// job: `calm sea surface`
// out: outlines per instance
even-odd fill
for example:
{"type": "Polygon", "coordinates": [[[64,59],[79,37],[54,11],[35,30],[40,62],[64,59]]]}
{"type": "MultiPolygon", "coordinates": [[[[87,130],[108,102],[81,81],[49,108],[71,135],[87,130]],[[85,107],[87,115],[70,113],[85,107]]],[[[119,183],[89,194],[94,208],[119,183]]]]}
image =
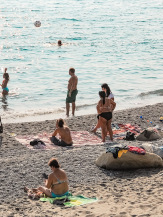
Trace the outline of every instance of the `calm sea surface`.
{"type": "Polygon", "coordinates": [[[69,76],[68,71],[70,67],[74,67],[77,75],[79,79],[77,101],[77,115],[88,114],[97,112],[95,106],[99,99],[98,92],[102,83],[108,83],[114,95],[117,106],[116,110],[146,105],[163,101],[163,4],[162,0],[66,0],[43,0],[36,1],[14,0],[9,1],[4,1],[0,6],[0,83],[3,79],[3,68],[7,66],[10,79],[8,86],[10,90],[7,98],[0,97],[0,112],[4,122],[21,121],[23,118],[27,120],[41,120],[50,119],[58,117],[65,117],[65,101],[69,76]],[[33,23],[37,20],[41,21],[41,27],[35,27],[33,23]],[[59,39],[63,41],[63,46],[59,47],[56,44],[59,39]]]}

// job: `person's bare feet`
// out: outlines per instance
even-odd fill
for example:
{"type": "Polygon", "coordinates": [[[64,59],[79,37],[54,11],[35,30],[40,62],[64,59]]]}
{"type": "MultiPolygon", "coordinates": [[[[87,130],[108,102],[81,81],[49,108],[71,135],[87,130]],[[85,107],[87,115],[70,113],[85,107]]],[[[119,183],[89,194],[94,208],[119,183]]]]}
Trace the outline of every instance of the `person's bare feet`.
{"type": "Polygon", "coordinates": [[[25,186],[24,188],[24,192],[28,192],[29,190],[30,189],[25,186]]]}
{"type": "Polygon", "coordinates": [[[91,132],[95,134],[96,134],[96,129],[93,125],[90,131],[91,132]]]}

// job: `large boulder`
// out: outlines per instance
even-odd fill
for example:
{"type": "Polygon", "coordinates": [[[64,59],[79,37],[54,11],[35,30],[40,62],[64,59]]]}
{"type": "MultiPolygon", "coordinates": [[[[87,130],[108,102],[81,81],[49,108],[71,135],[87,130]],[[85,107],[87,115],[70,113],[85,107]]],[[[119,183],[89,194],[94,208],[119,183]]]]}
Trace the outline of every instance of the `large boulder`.
{"type": "Polygon", "coordinates": [[[152,153],[156,154],[162,158],[163,158],[163,146],[158,146],[158,144],[157,143],[153,144],[149,143],[143,143],[141,146],[141,148],[145,149],[146,151],[152,153]]]}
{"type": "Polygon", "coordinates": [[[159,139],[161,139],[161,136],[157,130],[152,128],[147,128],[147,129],[141,132],[136,138],[136,140],[143,141],[151,141],[159,139]]]}
{"type": "Polygon", "coordinates": [[[146,154],[144,155],[135,154],[128,151],[127,153],[123,153],[121,157],[119,158],[114,158],[112,153],[108,152],[109,153],[103,153],[95,162],[97,166],[107,169],[119,170],[128,169],[148,168],[154,167],[163,167],[163,162],[162,158],[155,154],[146,152],[146,154]]]}

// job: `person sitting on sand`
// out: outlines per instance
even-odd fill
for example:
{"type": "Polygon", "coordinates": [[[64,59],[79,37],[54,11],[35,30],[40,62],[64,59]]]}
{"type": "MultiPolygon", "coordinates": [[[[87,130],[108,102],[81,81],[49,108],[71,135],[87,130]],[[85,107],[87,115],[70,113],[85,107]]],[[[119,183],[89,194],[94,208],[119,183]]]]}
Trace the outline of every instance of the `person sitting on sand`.
{"type": "Polygon", "coordinates": [[[9,79],[9,74],[5,71],[7,71],[7,69],[6,67],[3,75],[3,77],[4,79],[1,86],[2,86],[2,94],[4,95],[8,95],[9,90],[7,86],[9,79]]]}
{"type": "Polygon", "coordinates": [[[28,193],[29,197],[30,197],[32,193],[37,195],[37,193],[42,193],[49,197],[54,198],[69,195],[68,189],[69,191],[68,183],[68,179],[66,174],[64,170],[61,169],[57,159],[53,158],[48,162],[48,164],[51,168],[52,172],[45,181],[45,187],[43,186],[41,186],[37,188],[33,189],[29,189],[28,187],[24,187],[24,191],[28,193]]]}
{"type": "Polygon", "coordinates": [[[113,134],[111,126],[112,116],[112,112],[115,108],[116,104],[113,100],[107,98],[104,91],[99,91],[100,100],[97,105],[97,110],[98,114],[97,118],[99,119],[99,126],[101,127],[102,133],[102,141],[105,142],[105,139],[107,135],[108,130],[109,132],[109,133],[111,141],[113,141],[113,134]]]}
{"type": "Polygon", "coordinates": [[[61,146],[65,147],[63,146],[72,146],[72,144],[73,144],[70,130],[65,124],[63,119],[58,119],[60,120],[57,120],[56,124],[56,128],[53,134],[52,133],[52,137],[50,137],[50,140],[56,145],[61,146]],[[58,133],[59,135],[61,138],[61,139],[56,138],[56,136],[58,133]]]}

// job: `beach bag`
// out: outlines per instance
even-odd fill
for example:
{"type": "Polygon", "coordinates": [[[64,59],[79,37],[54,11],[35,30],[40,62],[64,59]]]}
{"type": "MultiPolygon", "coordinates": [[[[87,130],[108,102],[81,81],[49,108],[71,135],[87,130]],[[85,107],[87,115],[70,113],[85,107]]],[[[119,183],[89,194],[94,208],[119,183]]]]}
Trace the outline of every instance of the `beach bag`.
{"type": "Polygon", "coordinates": [[[3,133],[3,126],[1,120],[1,116],[0,118],[0,133],[3,133]]]}
{"type": "Polygon", "coordinates": [[[135,134],[129,131],[126,133],[126,137],[122,139],[129,141],[131,141],[135,140],[135,134]]]}
{"type": "Polygon", "coordinates": [[[40,144],[45,146],[45,143],[39,139],[35,139],[31,141],[30,142],[31,147],[32,146],[39,145],[40,144]]]}

